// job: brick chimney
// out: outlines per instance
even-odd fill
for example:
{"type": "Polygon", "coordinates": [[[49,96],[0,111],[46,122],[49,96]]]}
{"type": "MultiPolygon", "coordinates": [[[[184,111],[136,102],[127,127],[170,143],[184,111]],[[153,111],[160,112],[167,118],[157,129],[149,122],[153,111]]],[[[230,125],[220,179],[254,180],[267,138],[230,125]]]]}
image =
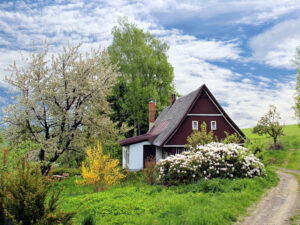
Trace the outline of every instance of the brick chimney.
{"type": "Polygon", "coordinates": [[[173,105],[176,100],[176,95],[175,94],[171,94],[170,101],[170,105],[173,105]]]}
{"type": "Polygon", "coordinates": [[[149,104],[149,129],[150,131],[153,126],[155,121],[155,103],[154,101],[150,101],[149,104]]]}

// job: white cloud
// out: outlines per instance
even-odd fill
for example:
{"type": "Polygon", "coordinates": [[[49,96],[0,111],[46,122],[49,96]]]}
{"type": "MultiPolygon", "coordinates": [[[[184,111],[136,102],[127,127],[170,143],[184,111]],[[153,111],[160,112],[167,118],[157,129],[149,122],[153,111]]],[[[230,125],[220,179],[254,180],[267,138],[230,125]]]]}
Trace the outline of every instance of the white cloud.
{"type": "Polygon", "coordinates": [[[292,60],[296,52],[296,47],[300,45],[300,31],[299,27],[300,23],[300,18],[293,20],[289,20],[279,23],[268,30],[256,36],[250,40],[249,44],[253,51],[253,59],[262,62],[274,67],[281,67],[290,69],[294,69],[295,65],[293,64],[292,60]]]}
{"type": "Polygon", "coordinates": [[[204,60],[215,61],[234,60],[238,59],[241,52],[240,48],[238,47],[238,43],[232,41],[225,42],[213,40],[200,40],[193,36],[189,35],[182,34],[182,32],[175,32],[170,34],[166,37],[164,37],[165,41],[171,46],[169,54],[172,55],[180,55],[183,51],[191,57],[204,60]]]}
{"type": "MultiPolygon", "coordinates": [[[[293,112],[291,108],[294,103],[293,96],[295,85],[295,80],[296,74],[287,77],[286,82],[282,82],[259,75],[251,76],[259,81],[257,82],[248,78],[243,78],[243,75],[234,72],[228,69],[219,67],[205,61],[206,57],[195,57],[189,48],[190,42],[188,39],[186,42],[174,41],[171,45],[169,58],[174,68],[176,88],[180,94],[184,95],[197,88],[205,83],[215,96],[220,103],[226,105],[225,110],[238,125],[243,128],[254,126],[261,116],[267,112],[270,104],[275,104],[282,117],[282,122],[286,124],[292,124],[296,122],[293,118],[293,112]]],[[[217,48],[228,50],[225,42],[217,48]]],[[[198,52],[197,43],[191,43],[195,48],[195,52],[198,52]]],[[[217,49],[210,48],[212,45],[205,46],[213,51],[217,49]]],[[[226,54],[222,55],[226,58],[226,54]]]]}
{"type": "MultiPolygon", "coordinates": [[[[211,39],[200,39],[192,35],[189,35],[178,29],[168,29],[163,26],[160,20],[164,16],[171,20],[183,20],[195,17],[200,24],[202,19],[206,20],[219,17],[219,23],[231,22],[235,24],[259,24],[271,20],[275,20],[283,16],[294,13],[300,6],[295,2],[284,0],[260,1],[220,1],[196,1],[192,0],[182,1],[161,0],[149,1],[128,1],[124,0],[110,1],[69,1],[65,5],[64,1],[57,0],[55,4],[43,5],[43,2],[33,3],[19,1],[14,11],[7,10],[12,4],[0,5],[0,29],[6,36],[0,35],[0,86],[4,85],[1,81],[8,73],[4,70],[15,60],[21,65],[20,48],[25,56],[33,41],[38,45],[46,39],[51,46],[51,53],[57,53],[61,51],[61,46],[68,44],[72,45],[82,42],[82,50],[86,51],[91,47],[107,47],[112,40],[111,31],[120,16],[128,16],[129,21],[133,21],[141,28],[146,29],[169,43],[170,49],[168,53],[170,61],[174,67],[176,90],[183,95],[205,83],[221,103],[227,103],[225,109],[241,127],[251,127],[267,110],[269,104],[276,104],[285,123],[293,123],[292,116],[293,95],[295,75],[288,78],[282,84],[278,81],[264,77],[252,71],[258,82],[249,77],[233,72],[233,68],[222,68],[211,63],[231,60],[248,63],[242,56],[239,40],[223,41],[211,39]]],[[[251,44],[256,58],[270,65],[288,67],[291,49],[298,43],[299,32],[296,25],[300,20],[289,20],[291,24],[279,25],[253,39],[251,44]],[[294,27],[293,33],[289,26],[294,27]]]]}
{"type": "Polygon", "coordinates": [[[271,20],[275,20],[281,18],[281,17],[293,14],[298,15],[299,10],[300,6],[299,2],[295,1],[285,0],[270,0],[268,1],[242,1],[236,4],[237,6],[241,7],[241,10],[245,13],[243,17],[239,20],[238,19],[238,23],[253,24],[259,24],[270,21],[271,20]]]}
{"type": "Polygon", "coordinates": [[[300,8],[299,2],[287,0],[245,0],[241,1],[233,0],[187,0],[183,1],[177,0],[151,0],[153,1],[143,0],[144,10],[150,14],[155,14],[164,17],[164,19],[169,21],[182,20],[189,18],[199,18],[205,20],[218,17],[220,18],[219,23],[228,22],[230,21],[234,23],[243,24],[253,24],[257,25],[284,17],[295,14],[296,15],[300,8]]]}

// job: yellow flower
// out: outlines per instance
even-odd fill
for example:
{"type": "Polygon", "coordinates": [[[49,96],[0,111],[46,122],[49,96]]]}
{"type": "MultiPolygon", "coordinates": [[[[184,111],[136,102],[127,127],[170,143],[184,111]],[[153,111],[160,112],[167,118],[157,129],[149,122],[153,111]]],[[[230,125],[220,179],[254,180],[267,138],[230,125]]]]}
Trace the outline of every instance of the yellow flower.
{"type": "Polygon", "coordinates": [[[88,146],[86,152],[87,156],[85,162],[82,163],[82,174],[83,180],[81,181],[76,180],[76,184],[85,184],[89,185],[94,184],[97,190],[102,190],[116,183],[121,179],[125,177],[120,171],[119,167],[118,169],[119,161],[116,159],[110,159],[110,155],[104,155],[102,149],[100,142],[97,142],[97,145],[94,147],[88,146]]]}

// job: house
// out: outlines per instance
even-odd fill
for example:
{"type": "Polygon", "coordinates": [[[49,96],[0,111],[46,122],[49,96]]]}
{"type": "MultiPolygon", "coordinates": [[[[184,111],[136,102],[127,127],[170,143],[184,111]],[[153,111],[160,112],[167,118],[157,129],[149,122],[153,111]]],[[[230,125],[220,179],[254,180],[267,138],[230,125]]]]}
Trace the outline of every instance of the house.
{"type": "Polygon", "coordinates": [[[208,131],[213,130],[215,136],[217,136],[219,140],[224,139],[226,136],[224,132],[226,131],[230,134],[236,133],[242,137],[246,137],[239,128],[226,113],[214,97],[205,84],[196,90],[176,100],[175,94],[171,94],[170,105],[163,110],[155,121],[155,102],[149,102],[149,131],[145,134],[138,136],[124,139],[119,142],[122,147],[123,159],[123,168],[127,168],[131,171],[139,170],[145,168],[145,159],[150,156],[155,157],[157,162],[160,160],[165,158],[172,154],[178,154],[182,152],[186,143],[187,137],[191,134],[193,130],[198,130],[201,124],[205,121],[208,127],[208,131]]]}

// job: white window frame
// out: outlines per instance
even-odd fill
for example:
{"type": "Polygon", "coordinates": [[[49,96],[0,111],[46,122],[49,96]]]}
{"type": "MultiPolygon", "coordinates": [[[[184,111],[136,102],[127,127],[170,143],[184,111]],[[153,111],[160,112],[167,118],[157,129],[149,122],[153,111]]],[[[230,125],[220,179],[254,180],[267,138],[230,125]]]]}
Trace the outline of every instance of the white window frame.
{"type": "Polygon", "coordinates": [[[198,121],[192,121],[192,130],[198,130],[199,129],[198,126],[198,121]],[[196,126],[193,125],[197,124],[196,125],[196,126]]]}
{"type": "Polygon", "coordinates": [[[184,150],[184,148],[176,147],[175,150],[175,154],[181,154],[184,150]]]}
{"type": "Polygon", "coordinates": [[[217,122],[215,121],[211,121],[211,130],[217,130],[217,122]],[[214,123],[215,126],[213,126],[214,123]]]}

